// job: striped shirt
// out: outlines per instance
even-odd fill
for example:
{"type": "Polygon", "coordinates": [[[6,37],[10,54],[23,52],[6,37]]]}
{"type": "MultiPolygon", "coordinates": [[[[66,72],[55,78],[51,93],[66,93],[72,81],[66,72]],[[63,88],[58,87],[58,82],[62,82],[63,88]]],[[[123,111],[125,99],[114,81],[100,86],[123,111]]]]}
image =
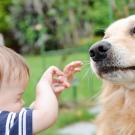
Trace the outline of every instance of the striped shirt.
{"type": "Polygon", "coordinates": [[[21,111],[16,113],[12,112],[4,111],[0,111],[0,135],[32,135],[32,110],[30,109],[23,108],[21,111]]]}

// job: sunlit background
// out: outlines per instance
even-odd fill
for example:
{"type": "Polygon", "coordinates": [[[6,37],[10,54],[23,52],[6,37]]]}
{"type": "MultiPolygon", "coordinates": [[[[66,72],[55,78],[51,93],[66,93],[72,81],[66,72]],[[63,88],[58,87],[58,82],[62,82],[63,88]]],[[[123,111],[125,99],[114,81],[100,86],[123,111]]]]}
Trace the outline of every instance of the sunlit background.
{"type": "Polygon", "coordinates": [[[90,111],[93,106],[96,106],[96,99],[100,93],[101,82],[92,72],[90,68],[89,59],[88,48],[95,42],[101,39],[104,34],[105,29],[109,24],[118,19],[124,17],[128,16],[135,13],[135,0],[0,0],[0,43],[9,47],[13,49],[24,56],[28,65],[29,65],[31,76],[29,84],[25,94],[24,93],[24,98],[27,106],[34,100],[35,94],[35,87],[37,82],[45,69],[52,65],[58,66],[61,70],[68,62],[75,60],[82,60],[84,64],[82,68],[82,72],[77,75],[74,79],[72,83],[73,84],[72,88],[68,89],[61,95],[59,100],[60,104],[60,114],[58,120],[55,125],[43,133],[39,133],[39,135],[88,135],[85,132],[81,134],[75,134],[73,130],[71,134],[68,130],[65,134],[59,132],[64,128],[78,123],[85,122],[92,124],[91,123],[96,115],[90,111]]]}

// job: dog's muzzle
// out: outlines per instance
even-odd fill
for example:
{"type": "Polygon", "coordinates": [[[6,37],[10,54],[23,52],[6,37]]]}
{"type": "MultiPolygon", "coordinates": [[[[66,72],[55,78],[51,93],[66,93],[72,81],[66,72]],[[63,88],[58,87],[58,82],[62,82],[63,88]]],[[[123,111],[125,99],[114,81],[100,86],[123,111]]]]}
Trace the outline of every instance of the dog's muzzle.
{"type": "Polygon", "coordinates": [[[107,58],[107,54],[111,48],[111,44],[109,42],[105,41],[102,41],[98,42],[92,46],[89,50],[90,57],[91,57],[93,61],[97,62],[102,61],[106,58],[107,58]]]}

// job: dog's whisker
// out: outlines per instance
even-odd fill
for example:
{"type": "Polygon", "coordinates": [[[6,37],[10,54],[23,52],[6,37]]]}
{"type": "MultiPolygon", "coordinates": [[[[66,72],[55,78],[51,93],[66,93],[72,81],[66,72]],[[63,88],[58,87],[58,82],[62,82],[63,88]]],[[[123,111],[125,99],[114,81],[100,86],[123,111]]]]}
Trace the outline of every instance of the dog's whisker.
{"type": "MultiPolygon", "coordinates": [[[[90,76],[88,76],[88,89],[92,88],[93,86],[94,85],[90,86],[90,79],[92,78],[91,75],[91,71],[89,69],[90,76]]],[[[93,79],[91,82],[92,82],[91,85],[93,83],[93,79]]]]}
{"type": "Polygon", "coordinates": [[[93,96],[89,96],[86,100],[86,102],[94,101],[100,96],[101,92],[100,90],[99,92],[98,92],[94,95],[93,96]]]}
{"type": "Polygon", "coordinates": [[[90,65],[90,63],[87,63],[83,64],[83,66],[88,65],[90,65]]]}
{"type": "Polygon", "coordinates": [[[88,68],[86,72],[84,74],[81,80],[81,81],[84,80],[89,73],[90,68],[88,68]]]}
{"type": "Polygon", "coordinates": [[[88,65],[84,65],[83,64],[82,69],[90,68],[90,64],[86,64],[88,65]]]}
{"type": "Polygon", "coordinates": [[[83,69],[89,69],[90,67],[90,65],[86,65],[81,68],[83,69]]]}
{"type": "MultiPolygon", "coordinates": [[[[90,89],[92,93],[95,93],[95,88],[94,87],[95,85],[94,83],[95,81],[94,81],[94,73],[92,72],[92,70],[89,70],[90,72],[89,73],[92,75],[88,76],[88,78],[89,80],[88,80],[88,83],[89,85],[88,85],[88,89],[90,89]],[[89,83],[90,81],[91,83],[89,83]],[[90,85],[90,84],[92,84],[90,85]],[[90,79],[91,79],[91,80],[90,79]]],[[[99,95],[101,94],[101,91],[98,92],[96,92],[96,94],[92,96],[90,96],[87,98],[86,103],[88,101],[89,102],[89,99],[91,101],[95,100],[97,97],[99,97],[99,95]]]]}
{"type": "Polygon", "coordinates": [[[90,60],[84,60],[81,62],[86,63],[90,63],[90,60]]]}
{"type": "MultiPolygon", "coordinates": [[[[93,76],[94,78],[92,70],[91,71],[89,67],[88,73],[86,73],[91,75],[87,75],[88,82],[87,80],[88,84],[88,89],[92,91],[90,92],[94,93],[95,89],[94,88],[94,83],[93,76]],[[90,84],[90,82],[91,82],[91,83],[90,84]]],[[[92,96],[88,97],[87,101],[88,100],[92,100],[99,96],[100,92],[95,95],[91,97],[92,96]]]]}
{"type": "Polygon", "coordinates": [[[83,62],[86,62],[90,60],[88,58],[87,60],[83,60],[83,62]]]}
{"type": "Polygon", "coordinates": [[[83,66],[88,65],[90,65],[90,62],[86,63],[84,63],[83,66]]]}
{"type": "Polygon", "coordinates": [[[91,63],[89,61],[88,63],[84,63],[83,65],[87,65],[91,63]]]}

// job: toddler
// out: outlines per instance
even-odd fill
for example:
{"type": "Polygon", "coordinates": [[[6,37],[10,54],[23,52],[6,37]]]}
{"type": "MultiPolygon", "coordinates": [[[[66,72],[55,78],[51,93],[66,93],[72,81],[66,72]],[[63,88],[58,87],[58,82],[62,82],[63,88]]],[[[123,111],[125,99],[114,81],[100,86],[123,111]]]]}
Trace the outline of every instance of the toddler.
{"type": "Polygon", "coordinates": [[[57,99],[59,94],[66,88],[70,87],[70,80],[72,79],[75,72],[79,72],[82,64],[80,61],[76,61],[71,63],[64,68],[63,72],[58,69],[58,68],[53,66],[47,69],[42,76],[38,83],[36,87],[36,96],[35,101],[31,104],[30,108],[25,108],[23,107],[23,103],[22,96],[28,83],[29,77],[29,70],[22,57],[10,49],[4,46],[0,46],[0,135],[30,135],[35,134],[42,131],[43,130],[47,129],[49,127],[56,121],[58,113],[58,101],[57,99]]]}

